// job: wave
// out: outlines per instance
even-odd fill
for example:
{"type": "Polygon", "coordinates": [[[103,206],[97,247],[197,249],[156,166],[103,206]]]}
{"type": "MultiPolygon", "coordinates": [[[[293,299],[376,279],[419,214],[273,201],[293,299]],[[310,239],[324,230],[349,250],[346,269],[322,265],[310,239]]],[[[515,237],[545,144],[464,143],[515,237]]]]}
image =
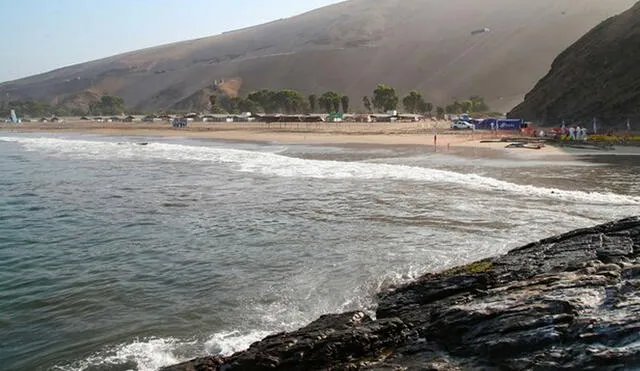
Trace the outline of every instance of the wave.
{"type": "Polygon", "coordinates": [[[268,327],[272,327],[272,331],[262,330],[238,330],[217,332],[204,339],[193,339],[161,338],[153,337],[106,348],[78,361],[52,367],[56,371],[86,371],[104,367],[126,368],[139,371],[155,371],[162,367],[180,363],[198,357],[213,355],[229,356],[237,352],[248,349],[250,345],[272,334],[283,331],[292,331],[305,325],[326,313],[339,313],[351,310],[363,310],[375,319],[375,308],[374,299],[376,294],[388,288],[407,283],[414,280],[426,271],[429,267],[410,265],[405,273],[395,271],[387,272],[378,278],[365,283],[359,287],[355,296],[334,307],[316,308],[318,313],[305,313],[301,316],[292,312],[288,303],[282,302],[275,303],[260,314],[262,322],[268,327]]]}
{"type": "Polygon", "coordinates": [[[44,151],[53,155],[76,156],[98,160],[129,159],[137,160],[156,159],[185,162],[198,161],[230,165],[239,171],[273,176],[323,179],[404,180],[439,185],[453,185],[461,188],[487,192],[505,193],[528,198],[544,198],[578,203],[595,204],[640,205],[640,197],[611,193],[577,191],[517,184],[471,173],[461,173],[445,170],[403,165],[363,162],[347,162],[304,159],[284,156],[276,153],[167,143],[150,143],[144,147],[132,142],[95,141],[46,138],[0,137],[0,141],[17,142],[30,151],[44,151]]]}

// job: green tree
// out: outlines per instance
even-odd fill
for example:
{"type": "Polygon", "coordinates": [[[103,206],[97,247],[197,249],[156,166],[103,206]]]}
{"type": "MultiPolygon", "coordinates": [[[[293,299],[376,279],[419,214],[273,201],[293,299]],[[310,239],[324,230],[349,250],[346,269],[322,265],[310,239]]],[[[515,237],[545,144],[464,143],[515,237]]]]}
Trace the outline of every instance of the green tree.
{"type": "Polygon", "coordinates": [[[378,110],[383,112],[393,110],[395,110],[397,107],[399,99],[397,93],[396,95],[395,89],[391,87],[384,84],[379,84],[374,91],[373,98],[373,106],[378,110]]]}
{"type": "Polygon", "coordinates": [[[308,96],[308,100],[309,106],[311,113],[315,112],[316,111],[317,97],[315,94],[312,94],[308,96]]]}
{"type": "Polygon", "coordinates": [[[402,100],[405,111],[409,112],[414,114],[423,111],[425,108],[425,102],[420,92],[413,90],[406,96],[402,100]]]}
{"type": "Polygon", "coordinates": [[[349,105],[350,101],[348,96],[345,95],[341,97],[341,101],[342,111],[344,113],[348,113],[349,109],[349,105]]]}
{"type": "Polygon", "coordinates": [[[440,118],[444,117],[445,112],[445,108],[438,106],[436,109],[436,113],[438,118],[440,118]]]}
{"type": "Polygon", "coordinates": [[[473,96],[468,99],[472,102],[473,106],[472,112],[487,112],[491,109],[490,108],[485,102],[483,97],[479,96],[473,96]]]}
{"type": "Polygon", "coordinates": [[[418,112],[422,114],[427,114],[431,115],[431,113],[433,110],[433,104],[429,102],[425,102],[424,99],[420,104],[418,108],[418,112]]]}
{"type": "Polygon", "coordinates": [[[459,102],[460,104],[462,113],[469,113],[476,112],[473,110],[474,106],[473,102],[470,100],[464,100],[459,102]]]}
{"type": "Polygon", "coordinates": [[[246,98],[256,103],[264,112],[269,114],[276,112],[277,108],[276,104],[275,99],[276,92],[272,91],[268,89],[260,89],[262,90],[255,91],[249,94],[246,98]]]}
{"type": "Polygon", "coordinates": [[[337,94],[338,93],[332,91],[328,91],[321,95],[318,101],[320,107],[327,113],[340,111],[339,110],[341,102],[341,95],[337,94]]]}
{"type": "Polygon", "coordinates": [[[91,114],[98,115],[118,115],[124,112],[125,108],[123,99],[119,97],[107,95],[101,97],[100,101],[96,102],[90,104],[89,110],[91,114]]]}
{"type": "Polygon", "coordinates": [[[451,104],[447,105],[445,108],[446,113],[451,114],[460,114],[465,112],[465,105],[460,101],[456,100],[451,104]]]}
{"type": "Polygon", "coordinates": [[[303,111],[305,106],[305,100],[302,95],[298,92],[293,90],[289,90],[285,89],[277,92],[274,97],[275,101],[276,111],[283,112],[289,114],[299,113],[303,111]]]}
{"type": "Polygon", "coordinates": [[[258,111],[258,104],[253,101],[249,99],[243,99],[238,103],[238,107],[241,112],[249,112],[254,113],[258,111]]]}
{"type": "Polygon", "coordinates": [[[372,107],[371,102],[368,96],[365,96],[362,98],[363,104],[366,110],[370,113],[372,112],[372,107]]]}

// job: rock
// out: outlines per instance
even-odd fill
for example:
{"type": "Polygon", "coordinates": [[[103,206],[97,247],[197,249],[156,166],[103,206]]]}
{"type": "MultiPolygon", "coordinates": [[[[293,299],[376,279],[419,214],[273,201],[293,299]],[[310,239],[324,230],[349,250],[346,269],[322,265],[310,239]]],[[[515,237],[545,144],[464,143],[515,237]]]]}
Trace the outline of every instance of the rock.
{"type": "Polygon", "coordinates": [[[636,88],[640,82],[640,71],[635,67],[640,57],[638,46],[640,42],[640,2],[627,11],[606,20],[594,28],[559,55],[554,61],[550,70],[525,97],[524,101],[510,112],[509,116],[535,121],[544,125],[557,125],[565,119],[574,121],[566,124],[590,123],[594,117],[599,119],[598,126],[607,130],[615,127],[624,128],[627,119],[635,119],[640,113],[640,96],[636,88]]]}
{"type": "Polygon", "coordinates": [[[230,357],[208,357],[165,368],[164,371],[243,370],[376,370],[553,369],[622,369],[640,366],[640,216],[575,231],[527,245],[500,256],[438,273],[427,274],[412,283],[381,294],[375,321],[361,312],[326,315],[298,331],[273,335],[230,357]]]}

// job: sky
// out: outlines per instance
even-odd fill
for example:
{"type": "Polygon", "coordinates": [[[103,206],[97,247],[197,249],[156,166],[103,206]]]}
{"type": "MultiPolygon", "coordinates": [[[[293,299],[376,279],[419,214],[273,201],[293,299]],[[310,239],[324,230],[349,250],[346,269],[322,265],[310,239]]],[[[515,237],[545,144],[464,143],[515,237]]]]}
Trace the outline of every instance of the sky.
{"type": "Polygon", "coordinates": [[[0,13],[2,17],[2,36],[0,40],[0,83],[70,65],[106,57],[120,53],[173,42],[214,35],[224,32],[288,17],[341,1],[337,0],[111,0],[0,0],[0,13]]]}

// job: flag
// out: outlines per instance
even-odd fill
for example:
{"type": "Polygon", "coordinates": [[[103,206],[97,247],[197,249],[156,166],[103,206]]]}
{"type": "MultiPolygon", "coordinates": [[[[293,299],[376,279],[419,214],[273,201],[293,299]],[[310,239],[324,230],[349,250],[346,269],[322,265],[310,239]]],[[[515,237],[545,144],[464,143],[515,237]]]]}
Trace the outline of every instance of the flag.
{"type": "Polygon", "coordinates": [[[597,134],[597,121],[594,117],[593,122],[593,133],[596,134],[597,134]]]}
{"type": "Polygon", "coordinates": [[[18,119],[16,114],[15,111],[16,110],[11,110],[11,121],[14,123],[18,123],[18,119]]]}
{"type": "Polygon", "coordinates": [[[626,124],[627,126],[627,130],[630,131],[631,131],[631,127],[630,120],[628,119],[626,124]]]}

